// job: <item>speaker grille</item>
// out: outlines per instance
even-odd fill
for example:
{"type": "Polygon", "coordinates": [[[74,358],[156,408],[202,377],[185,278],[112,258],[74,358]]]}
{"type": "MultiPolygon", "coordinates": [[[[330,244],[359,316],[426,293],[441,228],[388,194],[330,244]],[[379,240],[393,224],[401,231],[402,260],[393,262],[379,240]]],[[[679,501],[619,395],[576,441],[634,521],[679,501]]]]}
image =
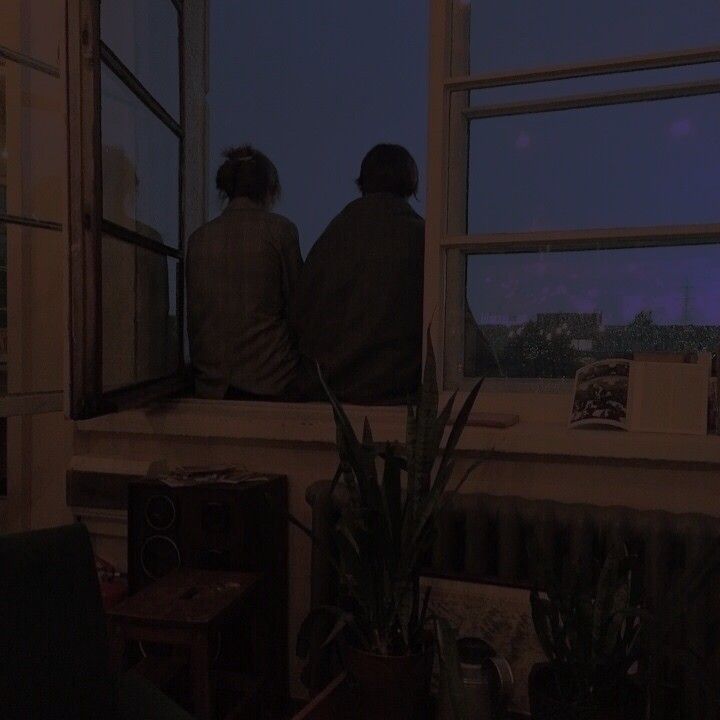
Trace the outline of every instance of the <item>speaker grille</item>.
{"type": "Polygon", "coordinates": [[[143,571],[150,578],[157,579],[182,565],[182,559],[178,546],[172,539],[161,535],[153,535],[143,543],[140,553],[140,560],[143,571]]]}
{"type": "Polygon", "coordinates": [[[167,495],[155,495],[150,497],[146,504],[145,513],[146,522],[152,529],[160,531],[166,530],[171,527],[175,521],[176,515],[176,510],[173,502],[167,495]]]}

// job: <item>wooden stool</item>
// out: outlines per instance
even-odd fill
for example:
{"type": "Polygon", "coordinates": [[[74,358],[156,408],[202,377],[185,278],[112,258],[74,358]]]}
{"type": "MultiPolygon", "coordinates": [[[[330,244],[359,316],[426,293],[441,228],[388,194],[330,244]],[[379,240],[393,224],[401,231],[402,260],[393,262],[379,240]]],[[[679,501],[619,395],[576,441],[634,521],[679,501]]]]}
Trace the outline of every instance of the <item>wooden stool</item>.
{"type": "Polygon", "coordinates": [[[211,671],[211,643],[223,622],[242,609],[248,603],[259,586],[259,575],[248,573],[179,569],[153,583],[123,602],[107,610],[115,656],[131,640],[186,647],[190,652],[195,715],[201,720],[213,720],[215,708],[215,688],[211,671]]]}

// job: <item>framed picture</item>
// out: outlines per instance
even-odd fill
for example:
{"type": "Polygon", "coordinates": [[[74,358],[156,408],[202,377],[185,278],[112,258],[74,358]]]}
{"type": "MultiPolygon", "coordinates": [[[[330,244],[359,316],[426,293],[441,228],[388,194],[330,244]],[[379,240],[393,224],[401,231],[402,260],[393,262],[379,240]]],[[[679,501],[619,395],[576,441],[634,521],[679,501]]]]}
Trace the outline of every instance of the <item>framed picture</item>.
{"type": "Polygon", "coordinates": [[[545,657],[535,634],[532,620],[528,590],[447,579],[422,577],[421,588],[432,586],[429,607],[435,614],[446,617],[459,631],[459,637],[480,637],[492,646],[496,653],[507,660],[513,672],[514,684],[508,708],[511,712],[529,717],[528,679],[531,668],[535,663],[544,661],[545,657]]]}

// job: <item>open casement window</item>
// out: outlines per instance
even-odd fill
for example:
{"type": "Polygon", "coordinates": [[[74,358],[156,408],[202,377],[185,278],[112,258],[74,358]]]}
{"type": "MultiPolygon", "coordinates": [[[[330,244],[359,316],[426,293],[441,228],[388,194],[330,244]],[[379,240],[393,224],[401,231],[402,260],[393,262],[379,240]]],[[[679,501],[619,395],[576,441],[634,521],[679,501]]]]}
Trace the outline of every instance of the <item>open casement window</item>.
{"type": "Polygon", "coordinates": [[[716,351],[720,343],[720,107],[720,5],[713,0],[678,3],[644,0],[628,15],[626,2],[580,3],[572,11],[562,2],[487,3],[482,0],[432,0],[432,33],[426,318],[438,307],[436,335],[443,340],[443,376],[445,388],[468,387],[478,375],[490,378],[484,387],[501,391],[565,391],[578,366],[605,357],[626,357],[640,351],[716,351]]]}
{"type": "Polygon", "coordinates": [[[206,3],[175,0],[70,0],[68,49],[70,145],[70,413],[73,418],[84,418],[178,394],[187,383],[183,303],[185,235],[204,221],[204,127],[206,84],[206,3]]]}

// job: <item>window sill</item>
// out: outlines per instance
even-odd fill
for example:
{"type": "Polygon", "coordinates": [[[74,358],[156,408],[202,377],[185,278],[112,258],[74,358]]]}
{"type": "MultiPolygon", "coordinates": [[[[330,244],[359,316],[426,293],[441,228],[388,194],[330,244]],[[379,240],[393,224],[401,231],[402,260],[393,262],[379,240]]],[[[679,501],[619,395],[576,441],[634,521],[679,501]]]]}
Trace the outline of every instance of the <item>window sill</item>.
{"type": "MultiPolygon", "coordinates": [[[[122,412],[76,423],[79,432],[199,438],[231,439],[248,444],[252,443],[295,446],[334,446],[335,428],[329,405],[317,403],[300,404],[182,399],[143,409],[122,412]]],[[[473,415],[459,446],[459,450],[468,453],[491,451],[504,455],[534,455],[643,461],[662,463],[707,464],[720,466],[720,436],[700,436],[595,430],[572,430],[563,422],[527,420],[505,430],[473,426],[473,415]]],[[[375,439],[404,440],[406,410],[402,407],[369,407],[350,406],[345,409],[358,431],[365,416],[369,416],[375,439]]]]}

